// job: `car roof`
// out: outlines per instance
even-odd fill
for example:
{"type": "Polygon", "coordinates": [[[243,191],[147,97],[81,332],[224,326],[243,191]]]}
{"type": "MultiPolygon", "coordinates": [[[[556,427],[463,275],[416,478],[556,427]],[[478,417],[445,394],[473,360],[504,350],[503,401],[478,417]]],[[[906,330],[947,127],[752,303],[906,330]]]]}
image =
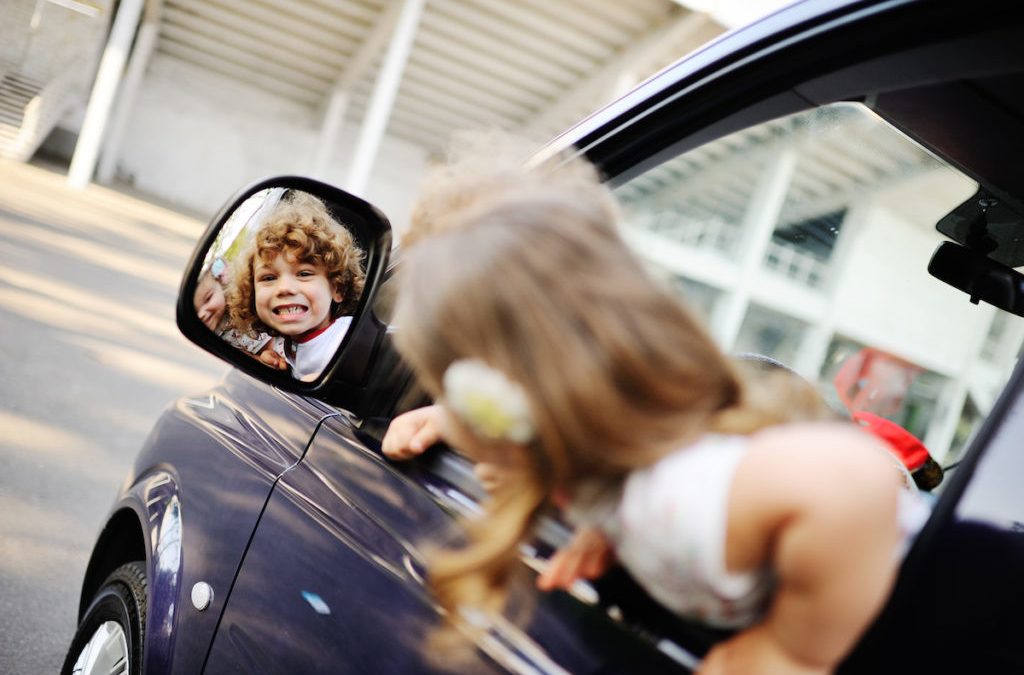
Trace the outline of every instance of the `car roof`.
{"type": "MultiPolygon", "coordinates": [[[[941,5],[913,0],[842,2],[806,0],[783,9],[751,25],[728,34],[680,60],[557,137],[535,158],[542,162],[572,147],[585,154],[617,185],[665,159],[713,139],[772,118],[837,101],[860,101],[921,145],[972,178],[1015,213],[1024,214],[1024,174],[1017,169],[1024,152],[1024,74],[1024,9],[989,0],[941,5]]],[[[1024,237],[1024,217],[1020,215],[1020,234],[1013,232],[999,247],[1015,251],[1024,237]]],[[[993,257],[1014,267],[1024,262],[1016,252],[1000,256],[998,250],[993,257]]]]}
{"type": "Polygon", "coordinates": [[[621,122],[634,117],[644,109],[669,96],[686,82],[705,73],[721,71],[729,65],[757,53],[760,49],[773,44],[778,45],[790,36],[811,30],[827,28],[836,23],[855,21],[865,12],[884,11],[893,5],[906,4],[915,0],[881,1],[868,2],[852,0],[801,0],[769,14],[755,22],[724,33],[649,77],[620,98],[610,102],[563,132],[548,144],[553,153],[571,146],[582,147],[591,139],[621,122]]]}

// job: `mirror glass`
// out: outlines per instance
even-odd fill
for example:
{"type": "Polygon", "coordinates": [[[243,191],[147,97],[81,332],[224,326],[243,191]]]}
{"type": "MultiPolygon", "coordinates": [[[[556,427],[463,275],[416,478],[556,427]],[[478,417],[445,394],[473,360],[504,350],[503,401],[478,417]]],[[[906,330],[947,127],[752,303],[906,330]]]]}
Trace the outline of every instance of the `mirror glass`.
{"type": "Polygon", "coordinates": [[[293,188],[271,187],[254,193],[221,219],[221,226],[196,273],[192,303],[199,321],[220,339],[267,368],[287,373],[297,380],[310,381],[317,379],[344,341],[364,288],[366,257],[357,234],[357,225],[346,223],[348,210],[307,192],[293,188]]]}

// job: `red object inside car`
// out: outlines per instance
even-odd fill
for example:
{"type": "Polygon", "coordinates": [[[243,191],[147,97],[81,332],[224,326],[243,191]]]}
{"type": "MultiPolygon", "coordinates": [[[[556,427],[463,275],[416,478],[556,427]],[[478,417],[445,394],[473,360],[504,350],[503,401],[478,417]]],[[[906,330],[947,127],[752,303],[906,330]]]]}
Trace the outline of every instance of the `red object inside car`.
{"type": "Polygon", "coordinates": [[[913,471],[919,468],[926,462],[930,455],[927,449],[920,440],[897,423],[869,412],[858,411],[853,413],[853,419],[867,430],[887,443],[904,464],[909,471],[913,471]]]}

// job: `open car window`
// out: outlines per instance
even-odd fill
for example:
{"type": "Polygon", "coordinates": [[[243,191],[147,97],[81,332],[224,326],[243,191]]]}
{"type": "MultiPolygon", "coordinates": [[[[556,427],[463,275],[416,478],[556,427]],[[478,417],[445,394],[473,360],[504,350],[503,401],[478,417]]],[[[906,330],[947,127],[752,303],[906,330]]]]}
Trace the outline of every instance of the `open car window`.
{"type": "Polygon", "coordinates": [[[972,305],[966,294],[928,275],[928,261],[944,237],[936,229],[936,223],[979,189],[978,184],[921,147],[861,103],[838,103],[763,123],[686,152],[616,187],[625,212],[623,235],[648,263],[651,271],[673,287],[707,321],[720,346],[727,352],[753,352],[774,357],[811,381],[836,408],[850,414],[879,417],[891,421],[920,440],[939,465],[954,467],[1011,374],[1024,336],[1024,320],[985,304],[972,305]]]}
{"type": "MultiPolygon", "coordinates": [[[[623,213],[623,235],[656,274],[704,317],[724,352],[768,355],[803,376],[841,414],[886,420],[919,441],[936,464],[949,470],[955,467],[1010,376],[1024,338],[1024,320],[985,304],[972,304],[966,294],[928,275],[928,261],[944,238],[935,223],[979,190],[979,184],[926,150],[862,104],[841,102],[763,123],[683,153],[615,187],[623,213]]],[[[580,583],[573,596],[652,639],[659,649],[688,666],[723,634],[682,620],[659,607],[619,570],[594,584],[580,583]]],[[[402,469],[418,476],[435,499],[453,513],[473,517],[486,497],[469,461],[454,451],[436,452],[402,469]]],[[[537,570],[570,533],[557,517],[543,519],[535,540],[522,549],[523,562],[537,570]]],[[[394,413],[428,403],[425,395],[410,382],[394,413]]],[[[390,294],[384,293],[375,309],[383,321],[389,318],[390,294]]],[[[928,490],[942,491],[941,479],[928,490]]]]}

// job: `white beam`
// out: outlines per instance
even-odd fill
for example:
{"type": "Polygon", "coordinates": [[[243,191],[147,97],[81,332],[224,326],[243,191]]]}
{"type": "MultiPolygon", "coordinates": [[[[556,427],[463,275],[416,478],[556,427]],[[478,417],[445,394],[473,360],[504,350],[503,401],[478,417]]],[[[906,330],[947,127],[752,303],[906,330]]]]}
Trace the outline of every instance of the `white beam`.
{"type": "Polygon", "coordinates": [[[461,26],[465,31],[493,40],[499,40],[519,47],[547,60],[578,72],[588,72],[594,67],[594,60],[572,49],[566,49],[563,43],[546,38],[535,31],[528,25],[519,25],[495,15],[464,0],[431,0],[431,14],[444,18],[452,24],[461,26]]]}
{"type": "Polygon", "coordinates": [[[339,53],[348,53],[355,50],[365,31],[360,23],[355,25],[332,14],[325,13],[296,0],[264,0],[257,2],[250,0],[197,0],[184,3],[177,0],[174,3],[196,13],[202,13],[215,20],[215,14],[237,17],[226,25],[248,30],[253,24],[271,27],[283,37],[302,42],[321,51],[322,60],[334,60],[339,53]],[[351,34],[358,35],[357,40],[351,34]]]}
{"type": "Polygon", "coordinates": [[[308,32],[319,34],[324,28],[331,33],[338,49],[353,48],[363,37],[367,27],[375,17],[374,11],[364,7],[357,7],[350,3],[344,3],[340,0],[331,0],[332,5],[328,7],[310,2],[287,0],[217,0],[218,4],[236,7],[243,15],[258,17],[293,32],[299,40],[308,32]]]}
{"type": "Polygon", "coordinates": [[[715,31],[720,29],[706,14],[688,13],[656,31],[633,47],[613,58],[544,110],[526,125],[523,130],[525,137],[549,136],[560,131],[584,114],[617,97],[633,86],[642,78],[652,74],[668,51],[680,56],[697,46],[696,38],[706,31],[715,31]]]}
{"type": "Polygon", "coordinates": [[[851,273],[850,260],[857,240],[862,234],[872,207],[870,194],[858,193],[858,198],[850,200],[851,207],[845,214],[832,250],[828,265],[827,275],[823,282],[821,291],[825,299],[824,310],[810,321],[807,329],[803,335],[792,366],[798,373],[814,383],[818,380],[830,345],[835,334],[841,308],[836,299],[838,288],[857,281],[846,278],[851,273]]]}
{"type": "Polygon", "coordinates": [[[727,352],[733,349],[748,309],[755,278],[761,267],[767,245],[771,238],[785,199],[796,164],[797,152],[795,148],[790,147],[781,150],[775,160],[767,165],[751,199],[741,228],[738,273],[730,293],[719,301],[712,315],[712,331],[721,347],[727,352]]]}
{"type": "Polygon", "coordinates": [[[469,102],[496,113],[500,113],[510,118],[522,120],[535,110],[505,92],[496,91],[464,82],[461,78],[453,77],[448,73],[439,73],[434,69],[419,64],[417,57],[411,57],[406,68],[406,88],[412,80],[418,82],[420,86],[429,88],[434,92],[435,98],[439,94],[458,105],[462,102],[469,102]]]}
{"type": "Polygon", "coordinates": [[[401,81],[404,68],[414,41],[425,0],[405,0],[402,8],[367,110],[346,179],[348,190],[357,194],[364,193],[401,81]]]}
{"type": "Polygon", "coordinates": [[[112,105],[120,82],[132,41],[141,16],[144,0],[122,0],[115,17],[108,41],[102,56],[74,153],[68,172],[68,185],[75,188],[84,188],[91,180],[95,169],[101,143],[112,105]]]}
{"type": "Polygon", "coordinates": [[[321,95],[330,87],[330,78],[301,70],[297,67],[300,61],[295,55],[282,53],[270,45],[260,46],[259,42],[251,40],[246,44],[246,37],[235,34],[229,34],[222,36],[202,33],[194,27],[188,27],[169,23],[165,21],[162,26],[161,33],[163,38],[174,41],[198,52],[207,54],[249,68],[262,79],[278,79],[300,87],[304,87],[321,95]]]}
{"type": "Polygon", "coordinates": [[[543,55],[502,38],[502,49],[496,53],[494,36],[466,29],[464,25],[445,16],[434,14],[433,11],[423,17],[421,24],[421,45],[433,47],[422,39],[426,36],[440,45],[450,45],[465,49],[473,49],[478,55],[475,66],[497,71],[510,69],[514,71],[528,73],[534,78],[540,78],[558,82],[573,81],[582,74],[589,71],[589,67],[582,70],[569,68],[543,55]]]}
{"type": "Polygon", "coordinates": [[[337,79],[329,95],[327,104],[322,117],[321,126],[310,167],[310,173],[314,176],[324,177],[331,158],[351,100],[353,88],[370,68],[388,40],[394,32],[399,16],[400,3],[391,3],[376,23],[373,29],[354,54],[337,79]]]}
{"type": "Polygon", "coordinates": [[[152,20],[147,19],[141,27],[128,63],[123,85],[109,125],[105,146],[99,160],[97,175],[98,181],[102,183],[110,183],[114,176],[122,142],[130,114],[134,106],[143,76],[155,47],[159,31],[159,18],[152,20]]]}
{"type": "Polygon", "coordinates": [[[410,66],[414,65],[418,67],[433,70],[437,75],[468,86],[476,87],[497,96],[510,96],[515,98],[519,104],[528,106],[534,110],[550,104],[550,99],[542,95],[526,90],[518,90],[511,87],[495,87],[493,78],[464,61],[459,61],[449,55],[421,50],[417,50],[410,60],[410,66]]]}
{"type": "Polygon", "coordinates": [[[220,8],[206,0],[175,0],[174,7],[169,7],[165,15],[167,24],[178,26],[232,45],[246,51],[254,52],[295,69],[330,81],[346,59],[338,50],[342,47],[334,43],[329,50],[309,39],[298,39],[294,34],[284,31],[278,25],[254,20],[245,14],[220,8]]]}
{"type": "Polygon", "coordinates": [[[310,89],[296,85],[283,79],[267,77],[251,65],[237,63],[168,39],[165,35],[160,41],[159,50],[161,55],[216,73],[260,89],[266,92],[271,92],[289,100],[308,105],[312,108],[321,99],[321,95],[310,89]]]}
{"type": "Polygon", "coordinates": [[[422,50],[445,56],[457,61],[470,64],[500,86],[504,83],[541,95],[546,100],[550,100],[558,96],[564,88],[555,78],[558,73],[536,73],[525,70],[515,64],[511,63],[498,50],[493,56],[435,33],[424,31],[419,37],[419,43],[422,50]]]}
{"type": "Polygon", "coordinates": [[[510,2],[506,0],[474,0],[474,4],[501,21],[505,21],[515,26],[521,26],[533,31],[537,35],[600,62],[608,57],[608,49],[605,44],[576,29],[572,23],[562,23],[550,20],[546,21],[535,11],[525,6],[520,2],[510,2]]]}

